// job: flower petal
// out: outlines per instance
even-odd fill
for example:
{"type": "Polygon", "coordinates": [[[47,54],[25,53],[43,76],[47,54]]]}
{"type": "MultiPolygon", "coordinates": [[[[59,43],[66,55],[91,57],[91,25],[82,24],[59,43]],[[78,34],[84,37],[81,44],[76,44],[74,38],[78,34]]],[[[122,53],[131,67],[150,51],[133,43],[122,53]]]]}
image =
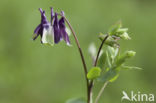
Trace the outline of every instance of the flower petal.
{"type": "Polygon", "coordinates": [[[54,34],[51,24],[50,26],[50,22],[46,27],[47,28],[43,28],[43,35],[41,41],[41,43],[46,44],[48,44],[53,45],[54,43],[54,34]]]}
{"type": "Polygon", "coordinates": [[[42,28],[41,24],[39,24],[34,31],[33,40],[34,40],[40,35],[38,34],[42,34],[42,28]]]}
{"type": "Polygon", "coordinates": [[[55,43],[59,43],[59,41],[60,41],[62,37],[61,37],[59,28],[59,24],[57,16],[57,13],[55,13],[54,24],[53,26],[54,30],[54,39],[55,43]]]}
{"type": "Polygon", "coordinates": [[[66,30],[64,18],[62,17],[59,21],[60,32],[63,38],[68,45],[70,45],[70,42],[68,34],[66,30]]]}
{"type": "Polygon", "coordinates": [[[45,24],[48,23],[47,19],[45,15],[45,11],[43,11],[40,7],[39,10],[41,14],[41,24],[45,24]]]}

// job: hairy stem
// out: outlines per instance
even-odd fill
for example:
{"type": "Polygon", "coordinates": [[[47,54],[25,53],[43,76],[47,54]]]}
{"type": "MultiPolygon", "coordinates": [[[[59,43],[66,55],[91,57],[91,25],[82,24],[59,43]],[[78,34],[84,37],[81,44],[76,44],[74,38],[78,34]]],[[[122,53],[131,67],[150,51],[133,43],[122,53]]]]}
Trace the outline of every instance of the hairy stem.
{"type": "MultiPolygon", "coordinates": [[[[94,67],[96,67],[99,56],[103,46],[109,35],[107,35],[103,40],[98,50],[98,52],[94,63],[94,67]]],[[[92,89],[94,85],[94,81],[93,80],[90,82],[89,89],[89,95],[91,99],[93,94],[92,92],[92,89]]]]}
{"type": "Polygon", "coordinates": [[[104,91],[105,88],[109,82],[107,82],[109,81],[105,82],[103,86],[99,92],[98,95],[95,100],[95,103],[99,103],[98,102],[101,96],[104,91]]]}
{"type": "Polygon", "coordinates": [[[87,85],[87,99],[88,103],[90,103],[89,89],[89,81],[87,77],[87,73],[88,73],[85,61],[82,50],[80,46],[80,44],[77,37],[75,32],[67,18],[61,14],[58,14],[63,17],[68,25],[73,35],[77,45],[81,58],[83,64],[85,75],[85,77],[87,85]]]}

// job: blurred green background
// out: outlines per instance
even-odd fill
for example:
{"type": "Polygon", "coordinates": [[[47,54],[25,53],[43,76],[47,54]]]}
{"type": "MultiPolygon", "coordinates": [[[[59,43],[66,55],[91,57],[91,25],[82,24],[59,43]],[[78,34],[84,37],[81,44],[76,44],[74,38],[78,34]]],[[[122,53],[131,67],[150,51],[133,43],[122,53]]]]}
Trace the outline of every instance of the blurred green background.
{"type": "MultiPolygon", "coordinates": [[[[65,10],[66,15],[76,32],[78,37],[87,61],[87,67],[90,68],[92,67],[91,59],[88,53],[88,45],[93,41],[97,46],[101,45],[98,39],[98,33],[101,32],[105,33],[112,24],[119,20],[122,20],[123,26],[129,28],[129,33],[132,39],[129,41],[121,41],[121,51],[128,50],[133,50],[137,52],[136,56],[127,63],[130,65],[135,65],[144,69],[141,71],[132,70],[128,71],[122,71],[120,77],[115,82],[108,85],[99,103],[120,103],[123,90],[130,94],[130,91],[145,93],[156,93],[156,82],[155,78],[156,68],[156,22],[156,0],[1,0],[0,3],[0,73],[0,103],[64,103],[67,99],[75,97],[86,97],[86,92],[84,74],[79,53],[75,44],[75,42],[72,36],[70,38],[72,43],[72,47],[68,47],[62,41],[60,44],[53,47],[41,46],[39,38],[34,43],[31,38],[34,30],[40,22],[40,14],[37,8],[43,8],[46,12],[47,17],[50,18],[50,11],[49,7],[54,7],[56,11],[65,10]]],[[[96,94],[102,84],[98,84],[95,94],[96,94]]]]}

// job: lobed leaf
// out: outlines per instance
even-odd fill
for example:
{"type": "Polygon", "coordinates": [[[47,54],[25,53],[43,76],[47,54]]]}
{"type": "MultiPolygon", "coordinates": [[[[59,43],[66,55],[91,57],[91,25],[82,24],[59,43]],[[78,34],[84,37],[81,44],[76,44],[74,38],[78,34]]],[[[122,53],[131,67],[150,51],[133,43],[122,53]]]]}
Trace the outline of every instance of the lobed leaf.
{"type": "Polygon", "coordinates": [[[115,69],[109,69],[106,73],[98,78],[99,81],[104,82],[108,81],[112,82],[116,80],[118,78],[119,74],[119,71],[121,70],[115,69]]]}
{"type": "Polygon", "coordinates": [[[111,59],[111,61],[112,65],[115,61],[118,55],[118,53],[119,49],[115,47],[114,48],[109,46],[108,45],[107,50],[109,54],[111,59]]]}
{"type": "Polygon", "coordinates": [[[101,69],[98,67],[94,67],[91,69],[90,70],[87,75],[87,78],[91,80],[95,79],[100,76],[101,72],[101,69]]]}
{"type": "Polygon", "coordinates": [[[118,30],[119,29],[123,26],[122,25],[121,21],[118,22],[112,26],[110,28],[108,31],[109,35],[115,35],[118,30]]]}
{"type": "Polygon", "coordinates": [[[106,64],[106,60],[107,56],[106,53],[102,53],[101,56],[98,61],[98,65],[102,70],[106,64]]]}

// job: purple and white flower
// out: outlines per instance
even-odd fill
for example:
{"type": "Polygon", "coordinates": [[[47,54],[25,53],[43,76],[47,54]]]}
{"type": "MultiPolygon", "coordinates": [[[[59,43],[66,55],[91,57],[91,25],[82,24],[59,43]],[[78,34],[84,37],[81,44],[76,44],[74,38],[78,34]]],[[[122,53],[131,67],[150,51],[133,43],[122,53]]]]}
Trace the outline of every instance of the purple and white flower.
{"type": "MultiPolygon", "coordinates": [[[[54,16],[53,9],[52,7],[51,9],[51,18],[50,23],[47,19],[45,15],[45,11],[43,11],[40,7],[39,10],[41,14],[41,22],[36,28],[34,31],[33,41],[34,40],[36,40],[39,35],[41,38],[41,43],[45,44],[49,44],[51,45],[59,43],[63,38],[67,45],[70,45],[70,42],[68,34],[66,30],[65,22],[64,17],[60,17],[62,18],[59,20],[58,19],[58,15],[56,12],[54,16]]],[[[64,16],[64,12],[61,12],[63,16],[64,16]]]]}

